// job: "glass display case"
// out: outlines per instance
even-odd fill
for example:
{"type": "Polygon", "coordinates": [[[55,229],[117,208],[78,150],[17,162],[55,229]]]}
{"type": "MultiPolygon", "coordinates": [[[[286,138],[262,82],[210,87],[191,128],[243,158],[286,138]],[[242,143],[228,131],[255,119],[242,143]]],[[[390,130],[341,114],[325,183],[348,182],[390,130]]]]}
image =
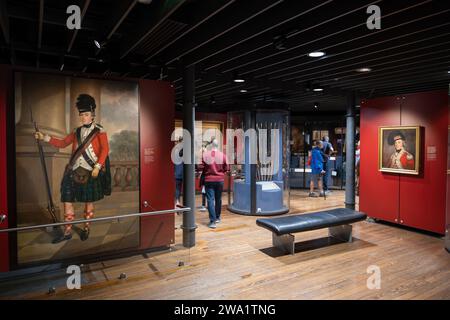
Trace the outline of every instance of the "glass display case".
{"type": "Polygon", "coordinates": [[[289,112],[281,110],[256,110],[241,112],[228,112],[228,129],[233,131],[227,132],[227,153],[232,149],[233,158],[230,164],[230,169],[233,180],[228,196],[229,210],[235,213],[249,215],[275,215],[287,213],[289,209],[289,161],[290,157],[289,132],[289,112]]]}

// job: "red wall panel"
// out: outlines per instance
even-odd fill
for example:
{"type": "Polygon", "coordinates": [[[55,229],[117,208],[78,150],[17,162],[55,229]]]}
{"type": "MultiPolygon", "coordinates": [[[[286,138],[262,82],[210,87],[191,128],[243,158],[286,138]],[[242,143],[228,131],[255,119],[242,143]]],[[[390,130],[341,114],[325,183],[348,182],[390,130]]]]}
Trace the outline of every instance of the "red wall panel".
{"type": "Polygon", "coordinates": [[[446,196],[444,190],[446,190],[446,178],[448,109],[447,102],[447,91],[411,94],[402,96],[401,125],[419,125],[424,127],[422,154],[422,173],[418,176],[400,176],[400,215],[402,224],[442,234],[444,233],[446,196]],[[434,152],[428,154],[428,150],[434,152]]]}
{"type": "Polygon", "coordinates": [[[392,97],[384,97],[361,102],[361,154],[360,187],[360,210],[366,212],[368,216],[417,228],[438,233],[444,233],[446,200],[444,191],[446,187],[446,175],[448,108],[448,97],[446,91],[436,91],[392,97]],[[378,172],[378,127],[391,125],[423,126],[423,140],[421,148],[422,159],[421,175],[415,176],[378,172]],[[427,154],[427,150],[436,150],[433,154],[427,154]]]}
{"type": "MultiPolygon", "coordinates": [[[[140,190],[141,212],[148,212],[173,208],[175,187],[174,176],[174,168],[171,159],[171,151],[173,147],[171,136],[174,129],[174,89],[169,83],[160,81],[142,80],[139,83],[140,127],[140,147],[141,185],[140,190]],[[144,201],[149,203],[148,207],[144,207],[144,201]]],[[[147,248],[166,246],[174,242],[174,213],[141,218],[141,249],[147,248]]]]}
{"type": "MultiPolygon", "coordinates": [[[[7,189],[7,113],[8,96],[11,92],[11,83],[12,79],[11,74],[11,69],[7,66],[0,65],[0,214],[4,214],[8,217],[8,207],[7,198],[8,198],[7,189]]],[[[9,249],[8,234],[2,233],[0,236],[0,272],[4,272],[9,270],[9,249]]],[[[6,220],[0,224],[0,228],[4,229],[8,228],[8,220],[6,220]]]]}
{"type": "Polygon", "coordinates": [[[400,125],[400,110],[399,101],[394,97],[384,97],[361,102],[360,119],[360,198],[360,211],[365,212],[368,216],[392,222],[396,222],[398,218],[399,188],[399,179],[398,175],[382,173],[378,170],[378,128],[381,126],[395,126],[400,125]]]}

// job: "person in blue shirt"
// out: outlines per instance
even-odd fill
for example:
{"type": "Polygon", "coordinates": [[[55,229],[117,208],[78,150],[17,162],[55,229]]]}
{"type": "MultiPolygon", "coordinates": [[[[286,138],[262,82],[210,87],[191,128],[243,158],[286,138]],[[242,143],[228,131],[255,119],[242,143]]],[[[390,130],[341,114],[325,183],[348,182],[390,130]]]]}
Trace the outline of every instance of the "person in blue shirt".
{"type": "Polygon", "coordinates": [[[315,183],[316,182],[321,196],[323,196],[323,190],[322,177],[325,172],[324,169],[324,164],[323,155],[322,151],[323,145],[322,141],[315,141],[311,153],[311,160],[310,164],[311,170],[310,190],[309,197],[317,197],[317,195],[314,191],[315,183]]]}

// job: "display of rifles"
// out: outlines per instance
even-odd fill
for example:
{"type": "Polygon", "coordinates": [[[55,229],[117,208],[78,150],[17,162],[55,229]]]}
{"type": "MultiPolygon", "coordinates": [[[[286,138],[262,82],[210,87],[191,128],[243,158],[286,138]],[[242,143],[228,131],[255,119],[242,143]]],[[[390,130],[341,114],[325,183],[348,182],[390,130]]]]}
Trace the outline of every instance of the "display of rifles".
{"type": "MultiPolygon", "coordinates": [[[[54,223],[59,222],[56,216],[56,211],[53,200],[51,192],[47,168],[46,166],[44,153],[43,148],[39,139],[36,139],[41,165],[44,175],[45,184],[47,196],[47,209],[54,223]]],[[[30,108],[31,120],[34,126],[36,132],[40,132],[37,124],[33,117],[33,114],[31,106],[30,108]]]]}

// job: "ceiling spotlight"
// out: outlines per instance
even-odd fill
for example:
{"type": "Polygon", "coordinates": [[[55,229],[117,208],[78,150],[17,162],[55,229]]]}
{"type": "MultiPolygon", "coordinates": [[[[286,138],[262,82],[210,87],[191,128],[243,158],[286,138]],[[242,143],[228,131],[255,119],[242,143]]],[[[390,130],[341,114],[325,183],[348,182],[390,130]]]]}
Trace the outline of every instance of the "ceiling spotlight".
{"type": "Polygon", "coordinates": [[[102,46],[101,45],[99,41],[95,40],[94,41],[95,46],[99,49],[101,49],[102,46]]]}
{"type": "Polygon", "coordinates": [[[240,75],[236,72],[234,72],[233,77],[233,81],[236,83],[241,83],[245,82],[245,79],[243,77],[239,76],[240,75]]]}
{"type": "Polygon", "coordinates": [[[373,69],[366,67],[362,67],[364,68],[359,68],[355,70],[358,72],[369,72],[373,69]]]}
{"type": "Polygon", "coordinates": [[[316,51],[314,52],[308,53],[308,56],[311,57],[316,58],[321,57],[325,55],[325,52],[320,51],[316,51]]]}
{"type": "Polygon", "coordinates": [[[314,104],[314,109],[318,110],[317,109],[319,108],[319,104],[320,103],[316,102],[314,104]]]}
{"type": "Polygon", "coordinates": [[[247,93],[247,90],[246,89],[242,89],[241,88],[240,93],[247,93]]]}
{"type": "Polygon", "coordinates": [[[450,70],[446,73],[450,74],[450,70]]]}

